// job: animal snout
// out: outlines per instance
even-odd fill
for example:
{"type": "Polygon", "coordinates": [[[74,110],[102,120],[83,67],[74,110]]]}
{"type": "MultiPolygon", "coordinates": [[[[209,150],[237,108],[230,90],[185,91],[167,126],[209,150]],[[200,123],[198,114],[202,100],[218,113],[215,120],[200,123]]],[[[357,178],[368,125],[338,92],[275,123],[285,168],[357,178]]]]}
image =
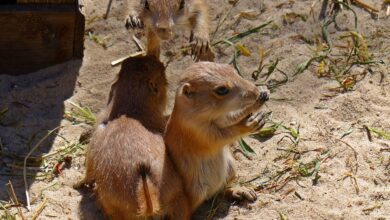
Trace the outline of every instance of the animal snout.
{"type": "Polygon", "coordinates": [[[269,100],[269,97],[270,93],[268,89],[266,88],[260,88],[260,93],[258,99],[260,101],[264,102],[269,100]]]}
{"type": "Polygon", "coordinates": [[[157,28],[157,32],[158,36],[162,39],[165,40],[169,39],[172,34],[172,30],[169,28],[157,28]]]}

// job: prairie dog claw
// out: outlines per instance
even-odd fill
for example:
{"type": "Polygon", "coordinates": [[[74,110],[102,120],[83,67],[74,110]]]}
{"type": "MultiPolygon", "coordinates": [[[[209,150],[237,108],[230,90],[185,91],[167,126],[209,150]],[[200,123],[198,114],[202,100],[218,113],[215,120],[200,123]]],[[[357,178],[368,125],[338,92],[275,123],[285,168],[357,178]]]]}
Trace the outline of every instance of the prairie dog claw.
{"type": "Polygon", "coordinates": [[[254,190],[244,187],[236,186],[238,187],[234,187],[227,189],[225,194],[231,199],[240,201],[247,200],[245,201],[253,202],[257,200],[257,196],[254,190]]]}
{"type": "MultiPolygon", "coordinates": [[[[194,61],[204,60],[201,58],[204,57],[209,53],[212,53],[210,49],[209,39],[206,37],[199,36],[195,34],[193,36],[192,34],[190,39],[191,45],[191,54],[193,58],[194,61]]],[[[213,56],[210,57],[212,57],[211,59],[213,59],[213,56]]],[[[211,58],[207,59],[209,60],[211,58]]]]}
{"type": "Polygon", "coordinates": [[[256,112],[248,118],[245,125],[253,132],[255,132],[259,130],[264,126],[266,122],[266,118],[264,113],[262,112],[256,112]]]}
{"type": "Polygon", "coordinates": [[[144,28],[144,25],[142,21],[139,17],[140,16],[134,15],[129,15],[126,19],[125,23],[125,27],[128,29],[132,28],[130,29],[140,28],[140,29],[144,28]]]}

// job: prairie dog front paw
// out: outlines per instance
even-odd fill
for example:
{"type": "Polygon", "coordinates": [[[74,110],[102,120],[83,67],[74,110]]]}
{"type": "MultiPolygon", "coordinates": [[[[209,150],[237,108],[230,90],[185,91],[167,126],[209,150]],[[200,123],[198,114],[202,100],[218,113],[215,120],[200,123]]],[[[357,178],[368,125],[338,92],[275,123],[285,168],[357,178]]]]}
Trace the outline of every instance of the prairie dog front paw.
{"type": "Polygon", "coordinates": [[[125,21],[125,27],[128,29],[133,29],[138,28],[143,29],[144,27],[144,25],[142,21],[138,15],[136,14],[129,14],[125,21]]]}
{"type": "Polygon", "coordinates": [[[210,45],[209,39],[207,35],[203,35],[195,33],[193,34],[192,34],[190,39],[191,45],[191,54],[194,60],[196,61],[203,60],[202,57],[211,57],[206,59],[210,61],[214,59],[214,55],[211,50],[210,45]]]}
{"type": "Polygon", "coordinates": [[[255,112],[257,113],[253,113],[253,115],[246,119],[245,125],[248,129],[249,132],[255,132],[259,130],[265,125],[266,121],[266,114],[263,113],[265,112],[255,112]]]}

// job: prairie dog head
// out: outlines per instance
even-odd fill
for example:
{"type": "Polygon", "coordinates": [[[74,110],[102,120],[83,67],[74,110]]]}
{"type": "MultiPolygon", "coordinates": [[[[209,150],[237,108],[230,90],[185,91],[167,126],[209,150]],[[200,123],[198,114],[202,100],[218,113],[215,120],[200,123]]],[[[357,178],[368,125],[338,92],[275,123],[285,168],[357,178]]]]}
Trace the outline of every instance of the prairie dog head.
{"type": "Polygon", "coordinates": [[[261,91],[252,83],[240,77],[232,66],[224,64],[220,64],[208,62],[200,62],[194,64],[187,68],[182,76],[176,97],[175,106],[177,112],[187,115],[186,119],[190,120],[192,124],[199,122],[203,123],[208,122],[220,128],[224,128],[238,123],[255,111],[259,109],[264,102],[268,100],[269,91],[265,89],[261,91]]]}
{"type": "Polygon", "coordinates": [[[163,64],[153,56],[147,56],[145,57],[139,57],[129,58],[124,61],[115,83],[112,85],[110,94],[109,101],[113,103],[112,117],[116,117],[119,114],[123,114],[136,109],[140,109],[145,111],[150,108],[158,110],[159,112],[163,112],[165,108],[167,99],[167,82],[165,74],[165,68],[163,64]]]}
{"type": "Polygon", "coordinates": [[[141,6],[143,9],[141,15],[143,18],[143,22],[155,32],[162,40],[166,40],[170,38],[173,34],[173,30],[174,26],[178,24],[185,13],[186,9],[186,4],[187,4],[186,0],[141,0],[141,6]]]}

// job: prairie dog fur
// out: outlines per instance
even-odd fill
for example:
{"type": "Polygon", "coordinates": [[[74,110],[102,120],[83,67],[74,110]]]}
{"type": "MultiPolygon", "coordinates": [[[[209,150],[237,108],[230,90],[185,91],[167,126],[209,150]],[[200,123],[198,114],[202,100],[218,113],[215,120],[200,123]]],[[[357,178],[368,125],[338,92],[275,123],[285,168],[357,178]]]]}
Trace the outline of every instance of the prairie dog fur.
{"type": "MultiPolygon", "coordinates": [[[[239,138],[254,132],[263,127],[265,120],[263,114],[255,113],[269,97],[269,91],[264,88],[260,90],[252,83],[241,78],[231,66],[207,62],[198,62],[189,67],[181,77],[172,114],[169,119],[164,137],[166,146],[174,164],[183,181],[186,194],[190,202],[191,211],[195,210],[204,200],[209,198],[221,189],[234,178],[235,174],[232,158],[229,151],[225,146],[234,142],[239,138]]],[[[252,201],[256,200],[256,195],[253,191],[242,188],[228,190],[232,196],[239,197],[252,201]]]]}
{"type": "Polygon", "coordinates": [[[191,31],[190,40],[192,43],[192,54],[195,60],[206,60],[210,61],[215,58],[210,50],[209,39],[209,21],[207,4],[202,0],[129,0],[129,15],[126,21],[126,27],[131,28],[142,28],[146,27],[148,32],[147,53],[160,57],[160,40],[166,40],[172,38],[175,29],[179,27],[185,27],[191,31]]]}
{"type": "Polygon", "coordinates": [[[98,201],[109,218],[121,220],[132,219],[143,219],[150,216],[168,215],[173,219],[189,219],[189,213],[185,211],[188,207],[181,180],[167,154],[162,135],[166,123],[163,113],[166,103],[166,90],[167,84],[164,65],[154,57],[146,57],[130,58],[124,61],[116,82],[112,85],[108,107],[101,116],[105,119],[99,119],[101,124],[97,126],[90,143],[86,156],[86,172],[85,183],[95,183],[94,189],[98,201]],[[182,202],[177,204],[177,200],[182,202]]]}

